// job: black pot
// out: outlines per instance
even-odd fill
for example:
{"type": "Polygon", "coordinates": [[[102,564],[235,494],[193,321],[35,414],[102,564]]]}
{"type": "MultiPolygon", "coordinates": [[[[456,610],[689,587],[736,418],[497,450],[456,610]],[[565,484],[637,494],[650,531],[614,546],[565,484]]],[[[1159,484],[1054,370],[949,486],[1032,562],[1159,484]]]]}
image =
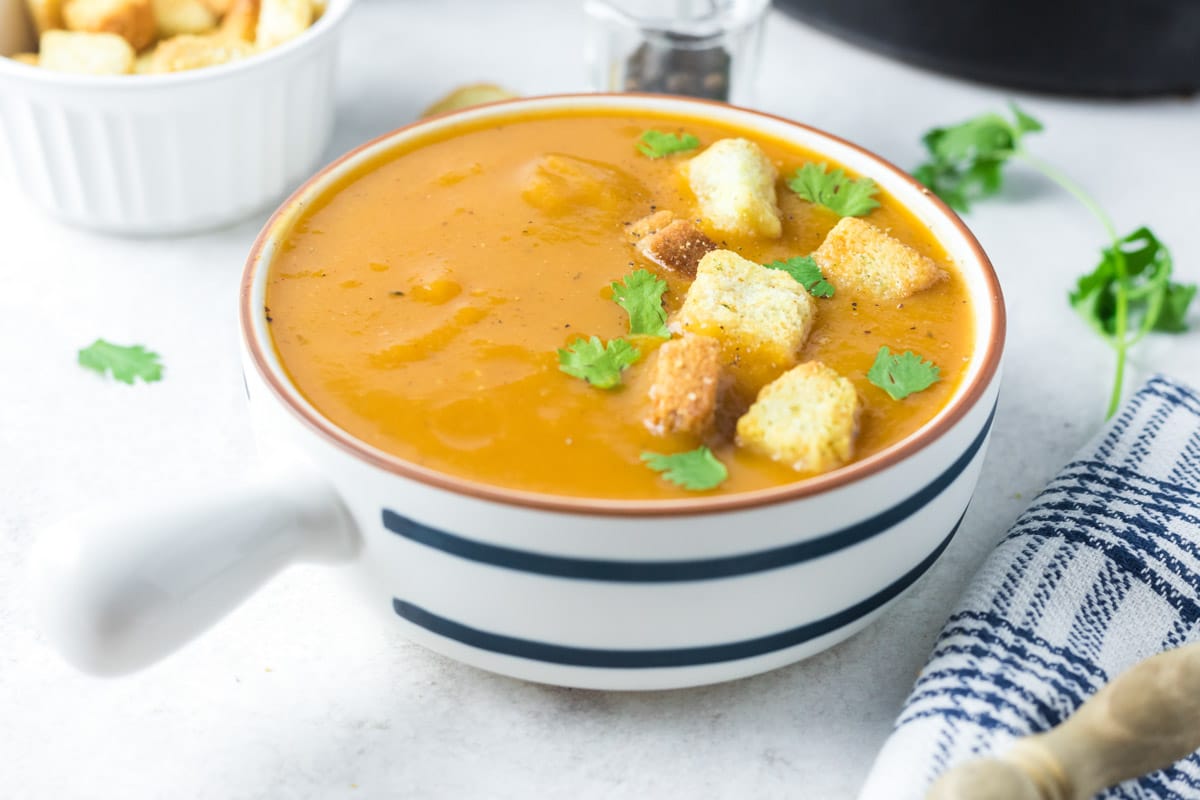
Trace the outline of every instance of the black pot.
{"type": "Polygon", "coordinates": [[[776,5],[807,23],[896,58],[956,76],[1021,89],[1064,94],[1120,97],[1193,93],[1200,89],[1200,0],[964,0],[775,0],[776,5]]]}

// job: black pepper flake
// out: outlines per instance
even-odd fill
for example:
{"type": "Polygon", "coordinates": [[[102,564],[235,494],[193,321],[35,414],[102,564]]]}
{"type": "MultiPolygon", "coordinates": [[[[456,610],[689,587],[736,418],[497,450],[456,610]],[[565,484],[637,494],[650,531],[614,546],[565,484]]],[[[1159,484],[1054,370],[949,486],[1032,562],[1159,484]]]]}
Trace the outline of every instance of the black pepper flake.
{"type": "Polygon", "coordinates": [[[388,293],[392,296],[401,297],[405,296],[405,291],[395,290],[388,293]]]}

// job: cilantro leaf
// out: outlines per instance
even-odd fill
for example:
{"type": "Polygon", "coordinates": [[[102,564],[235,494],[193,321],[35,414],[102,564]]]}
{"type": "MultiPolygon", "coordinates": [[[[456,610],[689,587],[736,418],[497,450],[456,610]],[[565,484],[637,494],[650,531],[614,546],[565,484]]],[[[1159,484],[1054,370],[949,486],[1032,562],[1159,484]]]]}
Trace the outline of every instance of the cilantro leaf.
{"type": "Polygon", "coordinates": [[[629,314],[630,334],[670,338],[670,333],[666,326],[666,312],[662,304],[662,297],[668,288],[668,283],[647,270],[639,269],[624,277],[622,282],[611,283],[614,301],[629,314]]]}
{"type": "Polygon", "coordinates": [[[102,374],[110,373],[115,380],[132,385],[137,377],[147,383],[161,380],[163,368],[159,360],[160,356],[140,345],[126,346],[115,345],[102,339],[97,339],[94,343],[78,351],[78,363],[82,366],[102,374]]]}
{"type": "Polygon", "coordinates": [[[897,356],[892,354],[887,346],[881,346],[867,376],[870,382],[886,392],[895,400],[901,400],[911,394],[922,391],[937,382],[940,377],[940,368],[910,351],[897,356]]]}
{"type": "Polygon", "coordinates": [[[583,379],[597,388],[609,389],[621,384],[621,372],[640,359],[640,352],[624,339],[614,339],[605,344],[595,335],[588,339],[578,339],[569,348],[557,350],[560,370],[571,376],[583,379]]]}
{"type": "Polygon", "coordinates": [[[1042,124],[1012,103],[1013,122],[996,113],[985,114],[953,126],[931,129],[922,139],[930,160],[914,169],[913,176],[957,211],[966,212],[973,201],[997,194],[1003,186],[1003,165],[1019,151],[1025,134],[1043,130],[1042,124]]]}
{"type": "Polygon", "coordinates": [[[840,167],[826,173],[826,165],[809,162],[800,167],[787,182],[788,187],[802,198],[810,202],[822,205],[841,216],[863,216],[880,205],[873,197],[879,189],[871,178],[849,179],[840,167]]]}
{"type": "Polygon", "coordinates": [[[1197,290],[1196,286],[1172,282],[1173,261],[1170,251],[1148,227],[1141,227],[1101,251],[1101,260],[1093,271],[1080,277],[1068,298],[1071,305],[1089,325],[1114,346],[1118,346],[1117,336],[1118,296],[1123,290],[1126,294],[1126,330],[1134,332],[1126,344],[1132,344],[1151,331],[1178,333],[1187,330],[1186,311],[1197,290]],[[1124,259],[1125,282],[1119,278],[1118,259],[1124,259]]]}
{"type": "Polygon", "coordinates": [[[669,455],[650,452],[643,452],[640,459],[651,469],[662,474],[663,478],[685,489],[692,491],[706,491],[714,488],[723,482],[728,476],[728,471],[724,464],[704,445],[694,450],[682,453],[669,455]]]}
{"type": "Polygon", "coordinates": [[[699,147],[700,141],[696,136],[687,133],[673,134],[651,129],[642,133],[637,148],[643,155],[653,159],[661,158],[674,153],[689,151],[699,147]]]}
{"type": "Polygon", "coordinates": [[[779,260],[763,265],[767,268],[786,272],[805,287],[810,294],[816,297],[829,298],[834,295],[834,287],[824,277],[818,264],[814,258],[810,256],[795,257],[780,261],[779,260]]]}

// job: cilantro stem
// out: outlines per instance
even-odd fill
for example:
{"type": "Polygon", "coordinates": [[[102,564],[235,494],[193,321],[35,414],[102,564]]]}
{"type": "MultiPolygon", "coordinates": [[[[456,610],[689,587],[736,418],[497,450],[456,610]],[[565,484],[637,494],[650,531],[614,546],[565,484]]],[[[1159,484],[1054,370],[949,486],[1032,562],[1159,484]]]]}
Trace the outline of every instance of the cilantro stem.
{"type": "MultiPolygon", "coordinates": [[[[1129,280],[1126,258],[1121,242],[1111,218],[1082,187],[1054,166],[1032,155],[1019,146],[1013,153],[1076,198],[1100,223],[1111,242],[1116,276],[1116,284],[1114,332],[1109,339],[1116,352],[1116,373],[1105,418],[1111,418],[1119,406],[1122,394],[1128,347],[1131,343],[1128,337],[1129,280]]],[[[1134,343],[1144,335],[1143,330],[1133,339],[1134,343]]]]}

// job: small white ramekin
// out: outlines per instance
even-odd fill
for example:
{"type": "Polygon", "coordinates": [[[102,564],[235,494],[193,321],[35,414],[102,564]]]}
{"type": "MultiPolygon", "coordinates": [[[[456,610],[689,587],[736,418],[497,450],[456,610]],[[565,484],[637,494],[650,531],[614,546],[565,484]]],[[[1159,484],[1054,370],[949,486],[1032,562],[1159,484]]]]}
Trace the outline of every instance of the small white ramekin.
{"type": "Polygon", "coordinates": [[[316,168],[332,134],[339,31],[354,0],[331,0],[326,12],[310,30],[289,42],[251,58],[221,66],[164,75],[93,76],[58,73],[0,58],[0,151],[7,149],[15,176],[31,199],[53,216],[66,223],[107,233],[168,236],[227,225],[271,206],[316,168]]]}

